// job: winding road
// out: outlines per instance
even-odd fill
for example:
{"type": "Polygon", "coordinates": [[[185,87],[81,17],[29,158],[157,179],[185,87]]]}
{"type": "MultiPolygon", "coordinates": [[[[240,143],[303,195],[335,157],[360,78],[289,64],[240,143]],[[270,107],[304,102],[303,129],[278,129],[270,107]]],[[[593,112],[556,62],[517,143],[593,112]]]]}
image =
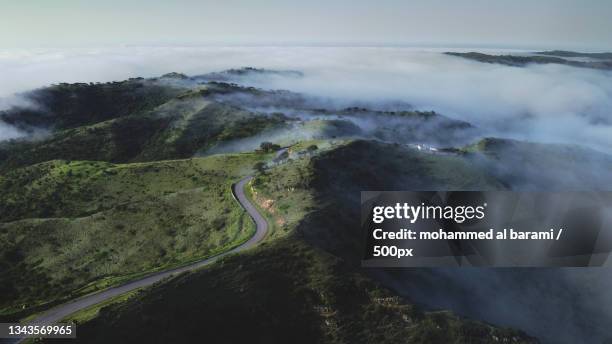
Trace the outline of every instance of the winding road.
{"type": "MultiPolygon", "coordinates": [[[[150,286],[166,278],[188,271],[194,270],[210,264],[222,257],[245,250],[254,246],[264,238],[268,230],[268,226],[267,222],[257,209],[248,199],[245,194],[244,189],[247,184],[253,177],[247,176],[236,183],[232,185],[232,192],[236,200],[247,212],[256,224],[256,232],[251,238],[242,244],[230,250],[209,258],[198,261],[188,265],[154,273],[143,278],[129,282],[129,283],[84,296],[77,299],[53,308],[42,314],[28,323],[29,325],[40,324],[52,324],[60,321],[69,315],[128,292],[144,287],[150,286]]],[[[23,339],[15,338],[11,343],[20,343],[23,339]]],[[[6,343],[1,338],[0,343],[6,343]]]]}

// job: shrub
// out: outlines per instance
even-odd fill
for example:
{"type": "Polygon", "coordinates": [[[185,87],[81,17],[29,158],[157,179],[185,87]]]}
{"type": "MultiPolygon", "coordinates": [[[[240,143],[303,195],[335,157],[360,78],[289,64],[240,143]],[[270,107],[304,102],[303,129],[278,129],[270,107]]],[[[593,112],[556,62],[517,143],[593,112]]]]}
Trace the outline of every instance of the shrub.
{"type": "Polygon", "coordinates": [[[260,161],[254,164],[253,169],[257,171],[259,173],[263,174],[265,172],[265,168],[266,164],[265,163],[260,161]]]}
{"type": "Polygon", "coordinates": [[[308,152],[313,152],[317,150],[318,150],[318,146],[313,144],[313,145],[308,146],[307,149],[308,152]]]}
{"type": "Polygon", "coordinates": [[[260,145],[260,149],[265,152],[270,152],[277,151],[281,148],[280,145],[271,143],[272,142],[262,142],[260,145]]]}

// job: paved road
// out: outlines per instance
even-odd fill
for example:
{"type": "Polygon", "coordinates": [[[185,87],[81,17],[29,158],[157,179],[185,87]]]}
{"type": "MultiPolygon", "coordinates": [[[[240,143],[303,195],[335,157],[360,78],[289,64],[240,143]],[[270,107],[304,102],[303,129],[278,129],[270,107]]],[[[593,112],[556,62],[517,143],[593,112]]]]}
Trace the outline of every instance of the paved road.
{"type": "MultiPolygon", "coordinates": [[[[199,261],[186,266],[167,270],[155,273],[141,279],[135,280],[123,285],[85,296],[53,308],[34,319],[28,324],[50,324],[58,322],[69,315],[86,308],[133,290],[148,286],[173,275],[179,274],[186,271],[194,270],[212,263],[218,259],[224,256],[245,250],[254,246],[264,238],[268,230],[268,225],[266,221],[253,204],[246,197],[244,191],[245,186],[252,179],[252,175],[242,179],[232,187],[232,191],[239,204],[244,208],[254,221],[256,225],[256,232],[248,241],[233,249],[210,258],[199,261]]],[[[18,343],[22,340],[16,339],[11,343],[18,343]]],[[[1,338],[0,343],[6,343],[1,338]]]]}

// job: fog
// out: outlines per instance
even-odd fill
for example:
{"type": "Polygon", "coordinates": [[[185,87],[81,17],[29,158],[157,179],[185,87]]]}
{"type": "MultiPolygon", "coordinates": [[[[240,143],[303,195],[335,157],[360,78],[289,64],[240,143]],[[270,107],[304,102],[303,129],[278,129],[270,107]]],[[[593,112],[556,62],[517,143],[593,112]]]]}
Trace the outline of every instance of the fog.
{"type": "Polygon", "coordinates": [[[20,137],[24,135],[24,133],[23,133],[14,127],[4,123],[0,121],[0,140],[4,140],[16,138],[20,137]]]}
{"type": "MultiPolygon", "coordinates": [[[[405,144],[425,144],[440,148],[469,144],[488,134],[466,122],[454,120],[428,112],[419,114],[411,111],[414,107],[402,102],[379,102],[364,100],[339,99],[320,96],[305,96],[301,94],[284,91],[275,91],[263,93],[234,92],[212,96],[215,100],[260,114],[276,115],[282,114],[284,118],[294,121],[332,121],[338,127],[343,127],[347,130],[327,130],[313,135],[310,127],[286,128],[284,136],[294,137],[289,141],[277,133],[261,135],[263,140],[270,141],[280,140],[285,144],[295,143],[308,135],[312,138],[354,138],[373,139],[385,142],[405,144]]],[[[255,78],[248,76],[233,81],[252,83],[255,78]]],[[[262,80],[261,75],[256,78],[262,80]]]]}
{"type": "MultiPolygon", "coordinates": [[[[264,48],[207,48],[125,47],[113,49],[25,50],[0,52],[0,110],[16,105],[23,105],[24,98],[18,93],[59,82],[84,82],[122,80],[131,77],[152,77],[175,71],[191,75],[196,75],[246,66],[279,70],[295,70],[305,73],[302,77],[276,75],[242,78],[235,82],[270,89],[284,89],[305,94],[310,106],[339,107],[357,104],[384,110],[400,107],[426,111],[433,110],[451,118],[466,121],[477,127],[481,134],[543,142],[556,142],[582,145],[612,154],[612,72],[557,65],[534,65],[521,68],[475,62],[441,54],[444,49],[427,51],[407,48],[264,48]]],[[[450,308],[462,314],[494,323],[518,327],[552,342],[589,342],[602,340],[612,320],[610,290],[612,286],[612,274],[605,270],[498,270],[474,269],[470,270],[418,270],[397,275],[394,286],[415,301],[433,308],[450,308]]],[[[242,147],[256,147],[261,141],[273,139],[286,140],[292,131],[280,130],[215,148],[209,153],[229,151],[242,147]]],[[[0,121],[0,140],[18,137],[23,133],[0,121]]],[[[373,129],[372,118],[367,118],[356,124],[366,132],[373,129]]],[[[306,118],[306,113],[293,113],[282,107],[287,116],[306,118]]],[[[316,137],[320,133],[304,131],[303,137],[316,137]]],[[[264,105],[253,109],[263,112],[264,105]]]]}

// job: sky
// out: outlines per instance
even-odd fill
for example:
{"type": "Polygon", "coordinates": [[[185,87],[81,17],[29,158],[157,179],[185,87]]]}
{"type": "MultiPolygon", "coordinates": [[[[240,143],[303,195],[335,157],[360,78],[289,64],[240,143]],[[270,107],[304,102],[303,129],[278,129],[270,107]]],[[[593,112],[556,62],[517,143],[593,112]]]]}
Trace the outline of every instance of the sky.
{"type": "Polygon", "coordinates": [[[523,48],[571,48],[587,50],[612,50],[612,40],[609,34],[612,30],[612,1],[604,0],[462,0],[416,0],[410,1],[388,0],[371,1],[361,0],[331,0],[291,1],[269,0],[255,1],[245,0],[205,1],[185,0],[164,1],[156,0],[109,0],[103,1],[49,0],[0,0],[0,48],[92,47],[126,45],[394,45],[510,47],[523,48]]]}

